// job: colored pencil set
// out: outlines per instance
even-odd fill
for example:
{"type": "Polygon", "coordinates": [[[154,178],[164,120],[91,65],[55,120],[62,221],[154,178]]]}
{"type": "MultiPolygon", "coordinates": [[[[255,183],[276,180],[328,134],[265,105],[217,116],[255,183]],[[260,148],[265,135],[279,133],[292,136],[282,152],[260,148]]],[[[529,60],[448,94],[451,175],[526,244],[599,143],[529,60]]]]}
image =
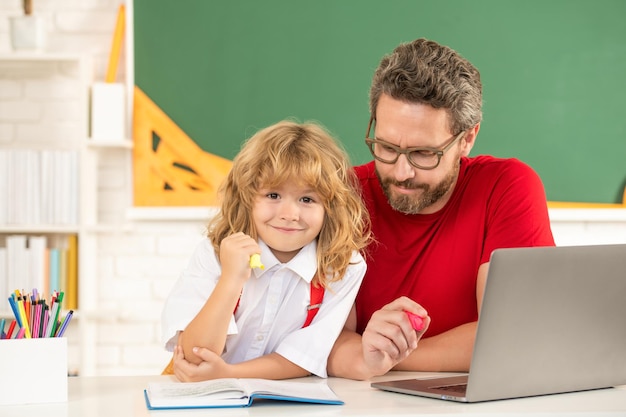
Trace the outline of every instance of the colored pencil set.
{"type": "Polygon", "coordinates": [[[5,331],[6,319],[0,319],[0,339],[7,339],[36,338],[62,337],[73,315],[73,310],[70,310],[62,320],[60,319],[61,309],[64,293],[55,291],[51,295],[49,304],[44,296],[37,291],[37,289],[33,289],[32,293],[22,293],[18,290],[11,294],[8,300],[15,318],[11,320],[7,330],[5,331]]]}

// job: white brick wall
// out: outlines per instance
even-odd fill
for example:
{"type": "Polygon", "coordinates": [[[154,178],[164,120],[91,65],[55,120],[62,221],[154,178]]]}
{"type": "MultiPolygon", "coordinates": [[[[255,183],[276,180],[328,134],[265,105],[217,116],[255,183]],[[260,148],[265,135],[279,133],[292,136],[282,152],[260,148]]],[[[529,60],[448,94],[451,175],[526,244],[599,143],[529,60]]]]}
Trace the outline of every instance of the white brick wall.
{"type": "MultiPolygon", "coordinates": [[[[129,150],[102,150],[99,167],[98,203],[98,220],[111,228],[98,234],[97,307],[105,314],[96,320],[95,373],[101,375],[158,374],[170,358],[160,345],[160,315],[163,302],[174,282],[203,234],[205,223],[201,218],[176,221],[143,220],[128,219],[127,212],[131,205],[132,182],[129,150]]],[[[83,128],[76,124],[82,109],[73,104],[75,90],[61,68],[57,79],[52,83],[35,70],[0,78],[0,144],[11,142],[16,139],[36,142],[41,136],[62,138],[67,132],[83,128]],[[63,102],[62,111],[57,104],[63,102]]],[[[91,54],[94,58],[96,79],[101,81],[106,70],[109,49],[119,1],[111,0],[35,0],[35,11],[44,15],[48,24],[48,49],[58,52],[91,54]]],[[[612,220],[557,219],[552,224],[558,245],[583,244],[626,243],[626,215],[612,220]]],[[[7,17],[20,13],[19,0],[0,0],[0,53],[10,51],[7,17]]],[[[70,342],[70,366],[75,370],[78,366],[81,353],[79,348],[80,326],[85,324],[79,319],[73,321],[67,334],[70,342]]]]}
{"type": "Polygon", "coordinates": [[[203,225],[201,221],[195,222],[135,222],[129,225],[132,230],[112,233],[102,233],[99,240],[98,293],[99,307],[104,311],[117,312],[101,322],[97,333],[98,349],[98,373],[104,375],[123,374],[127,375],[159,373],[169,359],[169,354],[164,351],[160,343],[160,315],[164,300],[202,235],[203,225]]]}
{"type": "Polygon", "coordinates": [[[557,245],[577,245],[600,244],[609,244],[626,243],[626,214],[623,221],[572,221],[552,222],[552,227],[557,245]]]}

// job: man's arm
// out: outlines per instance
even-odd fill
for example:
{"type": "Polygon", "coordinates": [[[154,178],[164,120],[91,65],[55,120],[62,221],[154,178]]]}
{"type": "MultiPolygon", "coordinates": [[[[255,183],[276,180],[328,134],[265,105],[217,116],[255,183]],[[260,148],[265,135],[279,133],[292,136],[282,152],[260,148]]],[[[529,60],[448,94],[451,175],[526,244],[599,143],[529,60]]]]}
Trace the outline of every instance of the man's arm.
{"type": "MultiPolygon", "coordinates": [[[[409,371],[468,372],[471,360],[477,322],[467,323],[433,337],[420,339],[418,350],[411,346],[414,340],[402,327],[402,316],[381,315],[387,310],[395,311],[406,309],[408,299],[401,297],[375,313],[372,317],[362,337],[355,332],[356,318],[352,313],[343,331],[336,342],[328,361],[328,371],[330,375],[354,379],[368,379],[374,376],[383,374],[391,369],[409,371]]],[[[480,311],[489,263],[481,265],[478,272],[476,290],[477,307],[480,314],[480,311]]],[[[410,332],[419,339],[427,328],[421,332],[410,332]]]]}
{"type": "Polygon", "coordinates": [[[353,379],[362,380],[386,373],[395,365],[404,359],[416,348],[419,339],[427,329],[430,321],[426,311],[416,303],[405,297],[401,297],[374,313],[362,336],[356,333],[356,312],[353,308],[342,332],[335,343],[328,359],[328,371],[329,375],[353,379]],[[405,311],[409,311],[425,319],[425,326],[421,331],[417,332],[412,328],[405,311]]]}
{"type": "MultiPolygon", "coordinates": [[[[413,352],[404,360],[393,368],[395,370],[411,371],[454,372],[468,372],[470,365],[474,344],[477,322],[470,322],[462,325],[432,337],[422,339],[418,349],[413,352]]],[[[480,315],[480,312],[489,263],[484,263],[479,268],[477,278],[476,290],[477,308],[480,315]]]]}
{"type": "Polygon", "coordinates": [[[414,351],[404,360],[396,365],[393,369],[403,371],[460,372],[468,372],[470,364],[477,322],[470,322],[462,325],[432,337],[428,338],[424,338],[420,341],[419,348],[414,351]]]}

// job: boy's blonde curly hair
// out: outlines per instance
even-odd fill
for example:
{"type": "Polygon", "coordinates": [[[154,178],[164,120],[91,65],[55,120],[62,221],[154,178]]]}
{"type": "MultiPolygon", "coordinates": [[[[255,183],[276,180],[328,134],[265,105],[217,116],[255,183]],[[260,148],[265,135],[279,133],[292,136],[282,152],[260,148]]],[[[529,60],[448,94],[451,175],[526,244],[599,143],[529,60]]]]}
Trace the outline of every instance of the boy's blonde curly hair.
{"type": "Polygon", "coordinates": [[[221,241],[226,237],[236,232],[243,232],[258,240],[258,235],[252,217],[253,204],[260,188],[271,188],[290,182],[312,187],[320,195],[325,210],[324,221],[317,239],[318,272],[317,283],[325,287],[330,282],[340,280],[348,267],[353,251],[362,251],[370,241],[370,230],[369,217],[361,199],[357,180],[345,151],[321,125],[312,122],[300,123],[292,121],[282,121],[261,130],[247,140],[233,162],[232,168],[220,189],[222,201],[220,211],[208,225],[208,234],[218,254],[221,241]]]}

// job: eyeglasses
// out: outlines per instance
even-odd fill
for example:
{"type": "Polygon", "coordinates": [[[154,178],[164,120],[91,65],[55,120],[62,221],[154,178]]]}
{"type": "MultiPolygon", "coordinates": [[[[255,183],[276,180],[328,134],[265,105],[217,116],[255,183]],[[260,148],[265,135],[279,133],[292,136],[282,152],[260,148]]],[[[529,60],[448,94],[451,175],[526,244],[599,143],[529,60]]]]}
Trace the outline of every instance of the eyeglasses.
{"type": "Polygon", "coordinates": [[[370,118],[366,134],[365,141],[369,148],[371,153],[375,159],[381,162],[389,164],[395,164],[401,154],[404,154],[411,165],[416,168],[426,170],[431,170],[436,168],[440,163],[442,157],[466,132],[462,130],[458,135],[451,137],[451,142],[443,148],[439,149],[427,147],[418,147],[402,148],[379,139],[369,137],[374,118],[370,118]]]}

